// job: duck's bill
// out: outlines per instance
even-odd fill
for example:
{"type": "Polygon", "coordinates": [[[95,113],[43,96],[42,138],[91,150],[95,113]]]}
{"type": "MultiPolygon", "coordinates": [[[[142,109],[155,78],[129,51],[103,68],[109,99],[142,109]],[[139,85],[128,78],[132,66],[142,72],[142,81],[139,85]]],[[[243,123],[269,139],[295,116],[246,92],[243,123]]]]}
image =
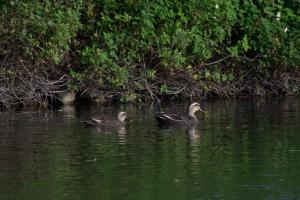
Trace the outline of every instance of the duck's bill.
{"type": "Polygon", "coordinates": [[[204,113],[208,113],[205,111],[200,108],[199,111],[204,113]]]}
{"type": "Polygon", "coordinates": [[[132,119],[127,117],[124,121],[127,122],[132,122],[132,119]]]}

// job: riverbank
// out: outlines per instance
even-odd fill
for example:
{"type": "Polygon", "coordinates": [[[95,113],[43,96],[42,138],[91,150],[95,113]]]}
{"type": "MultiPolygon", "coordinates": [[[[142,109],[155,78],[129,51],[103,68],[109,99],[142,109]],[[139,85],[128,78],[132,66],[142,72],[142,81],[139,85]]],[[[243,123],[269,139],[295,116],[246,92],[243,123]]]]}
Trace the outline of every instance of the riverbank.
{"type": "Polygon", "coordinates": [[[300,5],[287,2],[261,2],[228,0],[224,1],[208,0],[204,2],[189,0],[183,2],[165,1],[123,1],[119,2],[105,1],[32,1],[14,0],[0,4],[0,101],[2,106],[37,104],[45,106],[60,101],[64,92],[75,92],[77,99],[83,98],[101,102],[109,101],[130,102],[158,101],[168,99],[204,98],[214,96],[232,98],[241,96],[286,95],[299,94],[300,38],[300,5]]]}
{"type": "MultiPolygon", "coordinates": [[[[58,74],[58,70],[48,71],[29,70],[23,63],[14,68],[15,72],[8,68],[11,71],[1,78],[6,81],[1,87],[1,92],[0,101],[3,108],[7,107],[25,105],[32,105],[47,106],[53,104],[63,103],[66,95],[76,93],[76,101],[85,100],[103,103],[111,101],[118,102],[158,102],[166,100],[203,99],[213,97],[230,98],[234,98],[258,96],[273,96],[296,95],[300,94],[300,71],[286,72],[280,72],[276,71],[271,74],[255,74],[251,72],[239,74],[231,74],[232,76],[237,77],[230,81],[225,72],[217,74],[209,74],[204,70],[195,70],[191,68],[186,70],[178,70],[164,76],[157,76],[157,78],[150,81],[142,77],[138,79],[134,78],[123,87],[113,88],[107,84],[102,87],[98,87],[85,85],[83,90],[70,90],[68,86],[75,80],[68,75],[63,73],[58,74]],[[49,79],[50,76],[58,78],[49,79]]],[[[74,96],[69,103],[73,101],[74,96]]]]}

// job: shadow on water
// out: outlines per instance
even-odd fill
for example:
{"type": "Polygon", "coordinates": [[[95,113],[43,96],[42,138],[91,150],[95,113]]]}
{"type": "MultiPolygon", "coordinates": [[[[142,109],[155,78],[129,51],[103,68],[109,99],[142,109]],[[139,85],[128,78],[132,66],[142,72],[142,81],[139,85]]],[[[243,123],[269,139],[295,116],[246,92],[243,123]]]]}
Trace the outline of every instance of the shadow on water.
{"type": "MultiPolygon", "coordinates": [[[[208,114],[197,114],[201,124],[189,129],[178,127],[160,128],[153,117],[157,108],[147,105],[137,106],[71,106],[49,111],[27,111],[11,113],[5,112],[0,113],[0,199],[299,199],[300,189],[300,120],[300,98],[291,98],[289,99],[264,99],[229,101],[219,101],[205,102],[204,107],[208,114]],[[114,115],[120,110],[126,111],[131,118],[125,130],[106,130],[94,128],[88,128],[81,122],[96,111],[110,115],[114,115]]],[[[174,111],[185,114],[188,104],[177,103],[172,105],[168,104],[160,109],[166,111],[174,111]]]]}

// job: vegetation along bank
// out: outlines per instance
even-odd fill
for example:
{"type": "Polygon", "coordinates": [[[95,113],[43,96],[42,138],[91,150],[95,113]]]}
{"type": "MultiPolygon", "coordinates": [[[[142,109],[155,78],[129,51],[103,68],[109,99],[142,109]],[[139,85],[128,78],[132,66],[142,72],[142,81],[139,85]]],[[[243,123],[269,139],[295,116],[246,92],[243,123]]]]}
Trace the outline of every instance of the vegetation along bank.
{"type": "Polygon", "coordinates": [[[37,1],[13,0],[0,3],[0,101],[3,107],[18,103],[29,104],[36,102],[43,104],[57,98],[64,91],[75,91],[78,96],[92,98],[102,101],[114,99],[121,102],[155,100],[168,97],[181,98],[192,98],[210,96],[232,97],[241,95],[298,94],[300,87],[300,73],[299,69],[300,57],[300,3],[296,0],[272,0],[268,1],[256,0],[151,0],[127,0],[123,1],[111,0],[68,1],[53,0],[37,1]]]}

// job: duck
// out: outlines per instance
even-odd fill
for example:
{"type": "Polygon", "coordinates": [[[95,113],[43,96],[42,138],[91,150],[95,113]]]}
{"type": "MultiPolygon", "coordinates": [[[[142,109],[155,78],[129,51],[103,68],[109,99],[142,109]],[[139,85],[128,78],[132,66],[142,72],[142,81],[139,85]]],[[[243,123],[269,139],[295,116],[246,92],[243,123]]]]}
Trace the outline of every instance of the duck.
{"type": "Polygon", "coordinates": [[[170,113],[162,112],[156,113],[155,116],[156,119],[160,125],[176,125],[189,126],[187,127],[193,126],[199,123],[199,121],[195,115],[195,112],[199,111],[205,113],[207,113],[203,110],[202,110],[199,103],[191,103],[188,110],[188,115],[186,116],[179,115],[170,113]]]}
{"type": "Polygon", "coordinates": [[[126,112],[121,111],[121,112],[118,113],[117,118],[115,118],[111,116],[101,115],[97,115],[90,117],[88,121],[84,121],[87,125],[97,127],[104,127],[108,128],[117,127],[124,127],[126,124],[125,119],[126,121],[127,116],[126,112]]]}
{"type": "Polygon", "coordinates": [[[74,103],[76,99],[76,95],[75,92],[71,91],[67,91],[65,92],[59,93],[57,94],[58,98],[62,104],[63,103],[65,105],[70,105],[74,103]]]}

